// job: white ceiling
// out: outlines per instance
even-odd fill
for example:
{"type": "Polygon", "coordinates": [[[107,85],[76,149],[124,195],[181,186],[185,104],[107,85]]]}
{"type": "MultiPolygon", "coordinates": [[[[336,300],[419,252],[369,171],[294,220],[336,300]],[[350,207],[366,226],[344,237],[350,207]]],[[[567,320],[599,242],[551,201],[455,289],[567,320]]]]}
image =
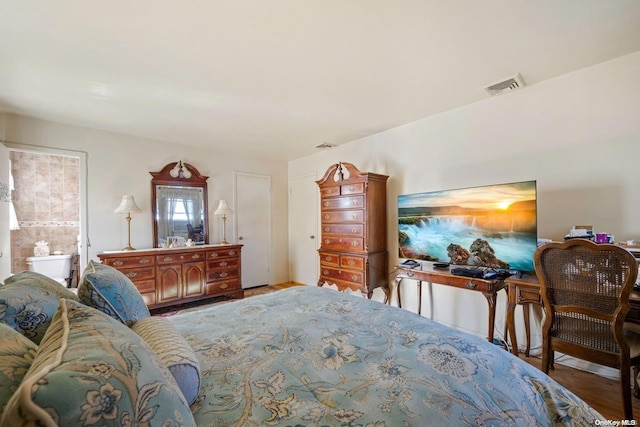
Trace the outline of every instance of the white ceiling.
{"type": "Polygon", "coordinates": [[[324,142],[337,145],[487,98],[484,86],[520,72],[528,85],[640,50],[640,1],[636,0],[115,0],[0,0],[0,110],[86,127],[274,159],[293,160],[317,152],[316,145],[324,142]]]}

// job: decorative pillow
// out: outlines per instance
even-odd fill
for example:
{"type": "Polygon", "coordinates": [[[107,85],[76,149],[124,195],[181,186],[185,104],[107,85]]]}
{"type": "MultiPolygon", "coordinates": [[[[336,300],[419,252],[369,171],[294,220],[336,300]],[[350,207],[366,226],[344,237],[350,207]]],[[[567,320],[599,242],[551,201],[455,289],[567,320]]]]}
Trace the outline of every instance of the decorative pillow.
{"type": "Polygon", "coordinates": [[[41,341],[54,313],[56,312],[60,298],[77,299],[75,295],[56,281],[41,274],[29,271],[23,271],[5,279],[4,285],[0,286],[0,322],[19,332],[37,344],[41,341]]]}
{"type": "Polygon", "coordinates": [[[34,358],[37,349],[37,345],[13,329],[4,324],[0,323],[0,418],[7,403],[22,381],[34,358]]]}
{"type": "Polygon", "coordinates": [[[135,323],[132,328],[159,356],[173,376],[189,404],[193,403],[198,396],[200,384],[200,367],[194,351],[183,336],[179,334],[174,325],[167,319],[163,317],[151,316],[135,323]]]}
{"type": "Polygon", "coordinates": [[[190,426],[195,424],[191,411],[176,383],[160,359],[137,334],[121,323],[95,309],[74,301],[61,299],[59,308],[28,372],[18,389],[8,403],[0,424],[4,426],[31,425],[109,425],[190,426]]]}
{"type": "Polygon", "coordinates": [[[113,267],[95,262],[91,260],[85,270],[80,284],[78,288],[78,296],[80,301],[105,313],[128,326],[132,325],[137,321],[150,316],[150,313],[139,291],[127,276],[113,267]]]}

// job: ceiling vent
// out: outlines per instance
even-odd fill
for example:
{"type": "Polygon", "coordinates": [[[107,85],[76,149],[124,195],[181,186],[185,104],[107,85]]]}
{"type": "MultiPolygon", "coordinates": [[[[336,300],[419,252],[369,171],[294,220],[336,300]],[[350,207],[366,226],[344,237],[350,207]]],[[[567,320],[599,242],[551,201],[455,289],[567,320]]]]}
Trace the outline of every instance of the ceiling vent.
{"type": "Polygon", "coordinates": [[[523,87],[527,85],[519,73],[512,77],[496,82],[486,87],[485,86],[485,91],[491,96],[498,95],[514,91],[523,87]]]}
{"type": "Polygon", "coordinates": [[[322,143],[317,145],[316,144],[315,148],[322,149],[334,148],[335,146],[336,145],[329,144],[325,142],[322,143]]]}

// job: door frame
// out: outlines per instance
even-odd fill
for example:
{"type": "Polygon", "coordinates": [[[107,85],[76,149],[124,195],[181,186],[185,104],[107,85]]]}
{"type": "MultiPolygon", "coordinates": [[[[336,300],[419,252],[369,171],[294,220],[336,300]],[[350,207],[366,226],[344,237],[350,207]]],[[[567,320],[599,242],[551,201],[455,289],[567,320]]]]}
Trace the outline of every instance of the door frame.
{"type": "Polygon", "coordinates": [[[79,254],[80,272],[84,271],[88,263],[89,257],[88,252],[91,245],[89,235],[88,212],[88,153],[85,151],[62,149],[25,144],[13,143],[5,141],[3,143],[9,150],[18,151],[23,151],[61,156],[74,157],[79,158],[79,172],[80,200],[79,204],[80,232],[80,241],[79,254]]]}

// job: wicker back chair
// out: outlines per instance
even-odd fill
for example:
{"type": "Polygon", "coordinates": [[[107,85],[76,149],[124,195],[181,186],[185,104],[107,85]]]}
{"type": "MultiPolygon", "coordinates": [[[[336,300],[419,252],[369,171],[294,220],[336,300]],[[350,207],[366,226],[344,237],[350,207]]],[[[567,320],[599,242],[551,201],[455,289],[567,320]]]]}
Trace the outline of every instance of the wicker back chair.
{"type": "MultiPolygon", "coordinates": [[[[633,419],[631,399],[630,370],[632,364],[637,375],[637,366],[640,361],[640,327],[636,325],[625,325],[625,318],[629,310],[629,297],[638,274],[638,263],[632,254],[620,247],[609,244],[598,244],[582,239],[573,239],[563,243],[550,243],[537,248],[534,259],[535,269],[540,284],[545,313],[543,328],[542,370],[548,374],[550,365],[553,361],[555,351],[595,363],[619,369],[625,419],[633,419]]],[[[638,396],[638,383],[634,379],[634,386],[638,396]]]]}

